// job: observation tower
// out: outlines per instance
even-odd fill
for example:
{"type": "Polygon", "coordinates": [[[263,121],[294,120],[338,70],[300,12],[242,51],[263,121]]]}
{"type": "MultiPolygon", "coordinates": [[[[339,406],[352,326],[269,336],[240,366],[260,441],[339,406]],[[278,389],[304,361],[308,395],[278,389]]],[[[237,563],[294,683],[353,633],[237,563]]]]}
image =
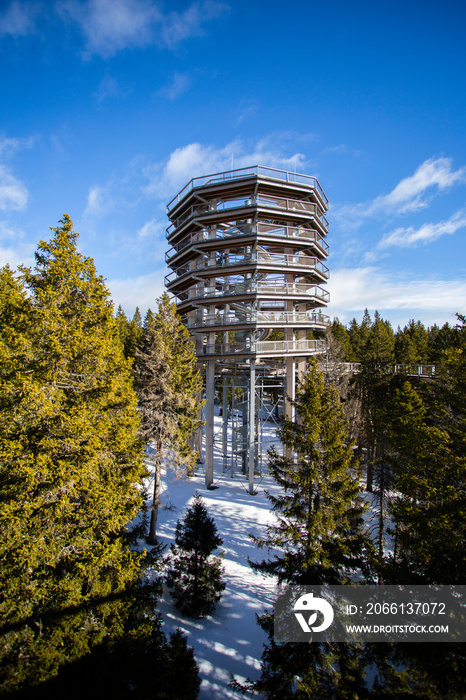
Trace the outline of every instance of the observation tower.
{"type": "MultiPolygon", "coordinates": [[[[325,263],[328,255],[326,210],[328,201],[317,179],[310,176],[259,166],[193,178],[167,206],[170,222],[166,235],[170,246],[165,260],[172,271],[165,278],[166,288],[176,299],[178,310],[195,341],[197,359],[205,378],[205,477],[207,488],[214,483],[214,448],[221,450],[224,471],[241,472],[248,481],[248,489],[253,494],[255,474],[260,472],[264,427],[285,411],[291,418],[292,407],[287,397],[295,398],[296,380],[306,371],[306,358],[325,352],[325,340],[309,339],[310,331],[324,331],[330,319],[323,313],[330,297],[324,286],[330,273],[325,263]],[[214,429],[214,404],[222,415],[222,430],[214,429]]],[[[201,436],[196,437],[196,449],[202,454],[201,436]]]]}

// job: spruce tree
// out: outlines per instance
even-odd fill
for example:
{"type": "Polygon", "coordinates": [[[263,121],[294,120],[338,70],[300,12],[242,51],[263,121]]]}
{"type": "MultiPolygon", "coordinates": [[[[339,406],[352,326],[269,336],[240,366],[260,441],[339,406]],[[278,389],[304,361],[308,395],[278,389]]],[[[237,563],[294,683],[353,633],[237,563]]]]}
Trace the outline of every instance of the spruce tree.
{"type": "Polygon", "coordinates": [[[0,400],[0,598],[0,688],[5,693],[44,682],[56,675],[61,667],[130,637],[145,645],[152,638],[157,646],[165,644],[154,608],[156,591],[150,586],[141,589],[141,555],[130,550],[127,526],[141,508],[141,485],[144,474],[142,444],[138,436],[139,420],[129,364],[122,354],[109,294],[91,259],[77,252],[77,237],[70,218],[65,214],[49,242],[39,242],[34,270],[25,268],[18,279],[7,268],[0,274],[0,374],[2,389],[0,400]]]}
{"type": "Polygon", "coordinates": [[[166,581],[176,605],[182,612],[192,617],[199,617],[204,616],[212,612],[225,587],[222,578],[223,571],[220,557],[212,557],[212,552],[222,544],[223,540],[219,537],[214,520],[208,515],[207,510],[201,497],[196,494],[193,504],[187,511],[183,521],[177,521],[175,543],[171,548],[171,562],[166,577],[166,581]]]}
{"type": "Polygon", "coordinates": [[[374,320],[367,333],[365,342],[361,349],[359,373],[355,377],[355,389],[361,403],[363,428],[360,439],[367,449],[367,466],[366,489],[376,495],[376,506],[373,510],[372,521],[373,540],[377,545],[379,558],[382,562],[384,549],[387,541],[388,495],[393,486],[393,475],[387,456],[387,428],[390,422],[391,410],[391,403],[394,387],[398,379],[394,373],[395,357],[395,336],[389,323],[381,318],[378,312],[375,312],[374,320]]]}
{"type": "MultiPolygon", "coordinates": [[[[277,496],[267,495],[278,518],[268,529],[266,538],[252,537],[259,547],[278,550],[274,558],[250,564],[255,570],[277,577],[279,583],[310,585],[351,583],[351,578],[368,572],[368,559],[371,547],[363,528],[362,517],[363,508],[358,499],[360,488],[358,481],[352,476],[352,445],[347,443],[346,423],[336,390],[325,385],[323,376],[313,361],[307,375],[297,389],[294,404],[297,416],[295,423],[285,417],[278,433],[284,444],[295,453],[295,457],[282,457],[273,450],[269,451],[269,468],[274,479],[284,490],[277,496]]],[[[259,618],[259,623],[269,636],[269,642],[263,651],[261,679],[249,685],[250,689],[265,693],[268,698],[335,698],[356,697],[363,692],[363,662],[358,648],[348,645],[275,643],[273,639],[273,616],[267,614],[259,618]]]]}
{"type": "Polygon", "coordinates": [[[132,319],[127,325],[127,329],[126,336],[124,340],[124,351],[125,357],[134,359],[135,357],[136,350],[141,339],[143,330],[142,327],[141,315],[138,307],[137,306],[132,319]]]}
{"type": "Polygon", "coordinates": [[[198,454],[191,448],[191,438],[194,432],[201,424],[199,417],[202,404],[199,398],[202,387],[202,380],[196,366],[193,342],[176,311],[176,307],[165,292],[159,301],[157,314],[147,316],[140,343],[136,353],[134,372],[135,384],[142,421],[140,434],[146,443],[153,441],[155,446],[154,491],[149,534],[147,540],[151,544],[156,543],[156,530],[161,488],[161,475],[163,454],[170,458],[179,475],[193,472],[198,454]]]}
{"type": "Polygon", "coordinates": [[[128,333],[129,322],[123,309],[121,305],[119,305],[116,312],[115,317],[116,321],[117,333],[123,348],[125,347],[126,340],[128,333]]]}

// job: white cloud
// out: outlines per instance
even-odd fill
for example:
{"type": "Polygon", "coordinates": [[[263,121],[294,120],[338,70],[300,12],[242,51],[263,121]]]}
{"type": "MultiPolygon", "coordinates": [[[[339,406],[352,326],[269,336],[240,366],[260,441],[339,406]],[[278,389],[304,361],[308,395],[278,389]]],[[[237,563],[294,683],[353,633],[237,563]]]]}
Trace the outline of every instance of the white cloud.
{"type": "Polygon", "coordinates": [[[94,217],[96,218],[102,216],[107,213],[113,208],[113,202],[108,193],[108,187],[105,188],[99,185],[95,185],[89,189],[86,207],[84,211],[84,216],[89,217],[94,217]]]}
{"type": "Polygon", "coordinates": [[[195,142],[179,148],[172,152],[165,163],[157,164],[145,170],[150,181],[146,191],[151,194],[156,194],[161,198],[166,198],[172,196],[193,177],[195,177],[257,165],[262,165],[280,169],[303,171],[306,169],[306,159],[302,153],[295,153],[291,156],[286,154],[292,134],[286,133],[278,133],[265,137],[256,144],[251,146],[238,139],[220,148],[210,145],[206,145],[195,142]]]}
{"type": "Polygon", "coordinates": [[[345,205],[332,208],[332,216],[340,222],[344,221],[346,227],[356,227],[361,224],[363,220],[380,215],[398,215],[417,211],[427,206],[430,197],[449,188],[455,184],[466,182],[466,168],[462,167],[457,170],[452,170],[452,158],[431,158],[420,165],[413,175],[403,179],[389,194],[379,196],[372,201],[351,205],[345,205]]]}
{"type": "Polygon", "coordinates": [[[257,99],[245,99],[240,102],[238,107],[236,120],[235,121],[235,125],[237,126],[250,117],[255,115],[258,111],[259,103],[257,99]]]}
{"type": "Polygon", "coordinates": [[[461,168],[452,172],[452,158],[439,158],[437,159],[430,159],[421,164],[414,174],[404,179],[387,195],[376,198],[369,209],[369,213],[380,211],[393,211],[401,213],[415,211],[425,207],[427,203],[423,196],[430,188],[437,188],[441,191],[446,189],[458,182],[466,182],[466,168],[461,168]]]}
{"type": "Polygon", "coordinates": [[[32,266],[34,263],[34,253],[37,245],[20,242],[14,246],[0,246],[0,268],[8,264],[12,269],[16,269],[21,264],[28,266],[32,266]]]}
{"type": "Polygon", "coordinates": [[[202,33],[203,24],[223,14],[229,8],[225,3],[208,0],[193,3],[182,13],[172,11],[164,14],[153,0],[88,0],[84,3],[77,0],[62,0],[57,6],[61,15],[77,23],[85,37],[87,54],[97,54],[105,58],[113,55],[122,49],[136,47],[144,47],[154,43],[173,50],[183,40],[202,33]]]}
{"type": "Polygon", "coordinates": [[[436,224],[432,223],[423,224],[420,228],[416,229],[414,227],[402,228],[398,228],[384,236],[379,245],[380,249],[391,246],[409,247],[413,247],[419,244],[424,244],[435,240],[444,235],[451,235],[455,233],[466,226],[466,212],[462,210],[457,212],[446,221],[440,222],[436,224]]]}
{"type": "Polygon", "coordinates": [[[17,151],[24,148],[31,148],[34,144],[35,139],[32,136],[27,138],[16,138],[0,137],[0,156],[5,159],[12,155],[17,151]]]}
{"type": "Polygon", "coordinates": [[[168,13],[163,19],[160,38],[162,44],[169,48],[174,48],[184,40],[190,37],[202,35],[203,31],[203,24],[217,18],[228,11],[229,7],[226,3],[213,0],[205,0],[201,2],[195,2],[191,5],[182,13],[174,12],[168,13]]]}
{"type": "Polygon", "coordinates": [[[26,3],[19,0],[13,0],[0,14],[0,35],[10,35],[15,37],[26,36],[35,31],[35,20],[42,7],[42,3],[38,2],[30,2],[26,3]]]}
{"type": "Polygon", "coordinates": [[[148,221],[138,230],[137,234],[139,239],[155,238],[159,238],[165,231],[168,221],[163,221],[153,218],[148,221]]]}
{"type": "Polygon", "coordinates": [[[106,284],[110,290],[116,309],[120,303],[127,315],[133,315],[137,305],[143,316],[149,307],[155,312],[156,306],[156,299],[160,297],[165,290],[164,281],[164,277],[168,272],[167,268],[162,268],[156,272],[146,275],[134,278],[107,280],[106,284]]]}
{"type": "Polygon", "coordinates": [[[366,308],[380,311],[383,317],[391,320],[392,324],[399,323],[403,325],[415,316],[425,321],[442,323],[448,320],[453,320],[456,312],[464,313],[466,309],[460,300],[466,300],[466,280],[413,279],[398,277],[384,273],[376,266],[353,268],[346,268],[333,271],[328,287],[330,294],[330,302],[328,312],[333,316],[338,316],[342,322],[348,322],[356,313],[360,313],[366,308]]]}
{"type": "Polygon", "coordinates": [[[127,47],[144,46],[151,43],[153,25],[160,20],[160,12],[155,5],[147,0],[89,0],[83,3],[76,0],[66,0],[57,6],[63,16],[67,15],[78,24],[86,39],[86,47],[89,54],[96,53],[104,57],[112,56],[118,51],[127,47]]]}
{"type": "Polygon", "coordinates": [[[122,97],[126,94],[126,90],[120,86],[117,80],[113,77],[109,75],[105,75],[103,79],[99,83],[97,90],[95,94],[98,101],[101,102],[105,99],[110,98],[118,98],[122,97]]]}
{"type": "Polygon", "coordinates": [[[180,73],[176,72],[173,77],[170,83],[160,88],[156,93],[156,95],[168,99],[172,101],[178,98],[188,90],[191,83],[191,79],[189,75],[185,73],[180,73]]]}
{"type": "Polygon", "coordinates": [[[25,209],[28,201],[28,192],[26,188],[18,179],[14,177],[6,166],[0,164],[0,209],[4,211],[13,210],[19,211],[25,209]]]}

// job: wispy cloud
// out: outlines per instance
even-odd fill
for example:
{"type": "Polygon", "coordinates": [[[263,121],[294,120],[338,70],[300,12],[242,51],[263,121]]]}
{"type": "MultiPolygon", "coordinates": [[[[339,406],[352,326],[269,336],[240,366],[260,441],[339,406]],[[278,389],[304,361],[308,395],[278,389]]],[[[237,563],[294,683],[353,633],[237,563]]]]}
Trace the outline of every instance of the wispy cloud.
{"type": "Polygon", "coordinates": [[[411,279],[407,276],[398,278],[391,274],[384,273],[380,268],[373,266],[357,268],[344,268],[333,271],[329,284],[330,298],[329,313],[333,316],[337,316],[344,322],[350,321],[349,315],[362,312],[366,307],[372,310],[378,310],[400,324],[406,323],[413,314],[421,311],[425,321],[442,323],[449,319],[453,319],[456,311],[464,312],[464,305],[460,301],[466,299],[466,279],[411,279]]]}
{"type": "Polygon", "coordinates": [[[62,17],[76,23],[85,37],[87,55],[96,54],[107,58],[126,48],[145,47],[154,43],[165,48],[174,49],[185,39],[202,34],[204,25],[227,11],[228,7],[225,3],[214,0],[205,0],[201,2],[195,2],[182,12],[171,11],[165,14],[153,0],[88,0],[84,2],[77,0],[62,0],[56,5],[62,17]]]}
{"type": "Polygon", "coordinates": [[[104,187],[99,185],[95,185],[90,187],[87,198],[87,203],[84,212],[84,216],[87,217],[98,218],[108,213],[114,206],[113,200],[109,193],[109,187],[104,187]]]}
{"type": "Polygon", "coordinates": [[[433,196],[452,187],[454,184],[466,182],[466,168],[463,167],[453,171],[452,158],[431,158],[420,165],[412,176],[404,178],[389,194],[381,195],[370,201],[353,205],[343,205],[332,209],[332,216],[339,221],[345,221],[347,226],[357,227],[366,219],[382,215],[399,215],[418,211],[426,207],[433,196]]]}
{"type": "Polygon", "coordinates": [[[426,223],[416,230],[414,227],[402,228],[398,228],[386,235],[379,244],[379,248],[384,248],[393,246],[397,246],[405,248],[412,247],[421,244],[425,244],[435,240],[444,235],[451,235],[455,233],[459,230],[466,227],[466,210],[460,210],[451,216],[448,220],[437,223],[426,223]]]}
{"type": "Polygon", "coordinates": [[[250,117],[255,115],[257,113],[259,106],[258,100],[254,98],[255,99],[245,99],[241,101],[239,105],[237,110],[237,114],[235,124],[237,126],[250,117]]]}
{"type": "Polygon", "coordinates": [[[36,31],[36,20],[43,7],[43,3],[39,2],[20,2],[20,0],[14,0],[10,3],[2,10],[0,10],[0,36],[10,35],[17,38],[26,36],[36,31]]]}
{"type": "Polygon", "coordinates": [[[24,242],[24,232],[13,227],[8,222],[0,221],[0,268],[8,264],[13,270],[21,264],[32,265],[34,261],[35,244],[24,242]]]}
{"type": "Polygon", "coordinates": [[[104,100],[108,98],[118,98],[123,97],[128,93],[118,82],[114,77],[107,74],[100,82],[97,88],[95,95],[98,102],[102,102],[104,100]]]}
{"type": "Polygon", "coordinates": [[[174,49],[184,40],[191,37],[203,35],[204,29],[204,24],[219,17],[229,11],[229,4],[216,0],[204,0],[192,4],[183,12],[170,12],[162,18],[160,30],[159,42],[168,48],[174,49]]]}
{"type": "Polygon", "coordinates": [[[0,136],[0,156],[3,160],[11,156],[19,150],[26,148],[31,148],[34,144],[34,137],[21,138],[11,137],[13,138],[3,137],[0,136]]]}
{"type": "Polygon", "coordinates": [[[191,83],[191,77],[186,73],[182,73],[176,72],[173,76],[172,80],[167,84],[163,86],[154,94],[172,101],[176,99],[186,92],[189,88],[191,83]]]}
{"type": "Polygon", "coordinates": [[[158,219],[156,218],[152,218],[143,225],[137,232],[138,238],[143,240],[150,238],[152,239],[157,238],[164,236],[167,223],[167,221],[158,219]]]}
{"type": "Polygon", "coordinates": [[[23,210],[26,208],[28,200],[28,192],[23,183],[13,176],[9,169],[4,165],[0,164],[0,209],[4,211],[16,211],[23,210]]]}

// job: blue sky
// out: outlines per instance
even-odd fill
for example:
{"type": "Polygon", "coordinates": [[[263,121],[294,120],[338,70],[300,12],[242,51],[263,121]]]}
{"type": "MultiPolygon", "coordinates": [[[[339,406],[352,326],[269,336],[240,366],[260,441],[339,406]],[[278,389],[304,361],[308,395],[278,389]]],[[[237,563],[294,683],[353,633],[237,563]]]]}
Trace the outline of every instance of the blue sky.
{"type": "Polygon", "coordinates": [[[131,316],[137,303],[144,312],[163,291],[166,215],[165,205],[191,177],[257,164],[317,175],[330,201],[330,314],[345,322],[376,309],[396,327],[415,317],[428,325],[455,322],[455,312],[466,313],[466,41],[466,7],[463,2],[367,1],[314,3],[306,1],[212,0],[165,2],[149,0],[2,0],[0,7],[1,96],[0,125],[0,264],[32,263],[36,245],[67,211],[80,234],[80,251],[94,258],[98,270],[106,279],[114,300],[131,316]]]}

